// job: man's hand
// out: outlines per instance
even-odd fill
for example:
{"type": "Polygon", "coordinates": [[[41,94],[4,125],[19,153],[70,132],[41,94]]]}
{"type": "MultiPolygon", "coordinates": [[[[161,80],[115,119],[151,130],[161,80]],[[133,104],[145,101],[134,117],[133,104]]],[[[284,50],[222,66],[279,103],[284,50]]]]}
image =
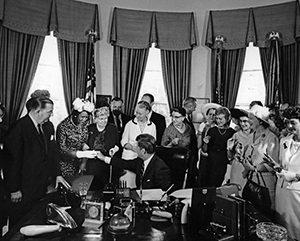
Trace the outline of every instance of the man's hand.
{"type": "Polygon", "coordinates": [[[100,152],[102,151],[97,151],[97,158],[103,161],[104,161],[105,156],[100,152]]]}
{"type": "Polygon", "coordinates": [[[56,179],[56,183],[55,188],[57,188],[59,183],[60,183],[66,187],[68,189],[72,188],[71,187],[69,183],[61,176],[57,176],[56,179]]]}
{"type": "Polygon", "coordinates": [[[14,203],[20,202],[22,199],[22,194],[20,190],[19,190],[16,192],[11,193],[11,201],[14,203]]]}

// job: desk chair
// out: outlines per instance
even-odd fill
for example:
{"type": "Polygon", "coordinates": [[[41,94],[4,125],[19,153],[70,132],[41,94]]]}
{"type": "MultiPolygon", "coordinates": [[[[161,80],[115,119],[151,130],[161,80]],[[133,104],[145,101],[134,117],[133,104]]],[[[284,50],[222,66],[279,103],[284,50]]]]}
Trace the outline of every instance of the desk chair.
{"type": "Polygon", "coordinates": [[[189,163],[190,163],[191,154],[190,150],[186,149],[187,148],[171,147],[167,147],[157,146],[156,148],[156,152],[157,156],[161,158],[168,166],[170,168],[172,181],[174,184],[174,190],[179,189],[184,189],[186,186],[186,182],[187,180],[189,163]]]}

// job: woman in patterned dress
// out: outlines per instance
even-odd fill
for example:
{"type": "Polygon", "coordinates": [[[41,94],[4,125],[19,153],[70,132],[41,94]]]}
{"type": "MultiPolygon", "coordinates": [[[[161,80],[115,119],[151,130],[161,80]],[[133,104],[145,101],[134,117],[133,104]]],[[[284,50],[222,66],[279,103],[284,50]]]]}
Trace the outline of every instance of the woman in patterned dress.
{"type": "Polygon", "coordinates": [[[88,130],[87,126],[89,118],[94,109],[94,105],[88,101],[77,98],[73,103],[73,109],[71,114],[58,125],[57,130],[57,139],[58,147],[60,155],[60,165],[62,173],[62,176],[72,176],[77,175],[80,169],[80,165],[83,160],[82,158],[95,158],[97,154],[96,151],[91,151],[87,144],[88,136],[88,130]]]}
{"type": "Polygon", "coordinates": [[[165,130],[162,139],[161,144],[162,146],[171,147],[182,147],[190,149],[191,139],[191,130],[190,126],[184,123],[184,119],[186,115],[186,112],[184,108],[180,107],[175,107],[171,109],[171,112],[172,122],[165,130]]]}

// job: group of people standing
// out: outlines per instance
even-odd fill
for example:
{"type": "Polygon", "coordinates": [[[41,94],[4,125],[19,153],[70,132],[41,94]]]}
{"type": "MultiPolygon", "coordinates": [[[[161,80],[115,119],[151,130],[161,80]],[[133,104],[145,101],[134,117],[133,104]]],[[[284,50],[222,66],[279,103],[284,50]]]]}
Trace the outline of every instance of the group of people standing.
{"type": "MultiPolygon", "coordinates": [[[[37,91],[32,94],[26,105],[28,113],[10,126],[1,142],[1,167],[3,171],[1,181],[1,202],[6,202],[6,210],[0,210],[8,215],[12,226],[44,196],[50,183],[60,183],[70,188],[65,178],[83,173],[94,175],[94,188],[101,189],[109,182],[124,179],[129,187],[158,188],[166,190],[171,186],[170,170],[166,165],[155,153],[155,146],[186,148],[190,150],[192,156],[189,171],[189,187],[219,187],[223,184],[228,164],[231,164],[230,182],[239,184],[243,188],[251,173],[261,173],[269,192],[272,203],[269,214],[273,218],[288,228],[291,237],[299,239],[300,233],[296,227],[300,224],[298,206],[300,199],[300,166],[298,157],[300,148],[300,107],[289,107],[280,113],[280,118],[286,121],[286,127],[279,129],[271,118],[269,109],[258,102],[250,106],[249,110],[229,109],[213,102],[203,105],[202,110],[205,120],[196,131],[190,116],[196,108],[196,99],[188,96],[181,106],[171,108],[171,123],[167,128],[165,118],[152,110],[154,98],[151,94],[144,94],[141,100],[137,103],[134,116],[130,117],[122,112],[123,100],[117,97],[113,98],[110,103],[102,103],[95,108],[94,104],[79,98],[74,99],[72,112],[58,126],[56,132],[50,120],[54,104],[48,91],[37,91]],[[232,127],[231,120],[235,120],[236,126],[232,127]]],[[[0,104],[0,121],[4,117],[6,109],[0,104]]],[[[253,181],[258,182],[256,175],[250,175],[253,181]]]]}
{"type": "Polygon", "coordinates": [[[300,167],[299,163],[300,147],[300,107],[289,106],[284,110],[276,111],[277,115],[276,119],[286,123],[282,127],[273,122],[270,108],[263,106],[260,102],[256,102],[250,105],[248,110],[238,109],[234,108],[229,110],[216,104],[212,103],[203,106],[207,117],[206,123],[200,125],[198,136],[200,137],[199,146],[201,148],[200,161],[200,178],[204,186],[220,186],[224,180],[227,164],[231,163],[230,176],[230,183],[235,183],[241,186],[240,194],[242,195],[244,187],[248,179],[268,188],[271,204],[269,210],[259,210],[273,221],[282,225],[288,229],[289,236],[295,240],[300,240],[300,233],[298,228],[300,224],[300,218],[298,206],[300,203],[300,167]],[[236,126],[230,128],[230,119],[235,120],[236,126]]]}

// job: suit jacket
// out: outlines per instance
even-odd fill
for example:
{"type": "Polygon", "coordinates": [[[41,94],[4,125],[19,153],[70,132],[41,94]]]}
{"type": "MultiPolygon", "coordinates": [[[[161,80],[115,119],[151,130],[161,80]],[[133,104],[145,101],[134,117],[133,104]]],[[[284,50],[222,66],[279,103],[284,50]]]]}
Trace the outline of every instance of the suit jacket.
{"type": "Polygon", "coordinates": [[[4,146],[6,158],[5,166],[4,170],[5,178],[10,193],[21,190],[23,196],[21,200],[28,201],[35,201],[44,196],[51,176],[56,176],[60,174],[58,161],[59,157],[57,146],[54,139],[54,128],[51,122],[44,123],[42,127],[44,135],[44,142],[39,136],[36,128],[28,114],[11,126],[5,139],[4,146]]]}
{"type": "MultiPolygon", "coordinates": [[[[122,135],[124,131],[125,125],[133,118],[123,113],[121,113],[122,126],[120,130],[118,130],[119,134],[119,139],[123,138],[122,137],[122,135]]],[[[111,123],[116,125],[114,118],[114,116],[112,112],[110,112],[110,115],[108,119],[108,123],[111,123]]]]}
{"type": "Polygon", "coordinates": [[[157,132],[156,139],[156,143],[157,145],[161,145],[161,141],[164,131],[166,128],[166,124],[165,117],[162,115],[156,112],[152,111],[152,114],[150,119],[156,126],[156,134],[157,132]]]}
{"type": "MultiPolygon", "coordinates": [[[[145,189],[160,188],[165,191],[171,186],[171,181],[170,170],[168,166],[155,154],[150,161],[144,173],[142,180],[142,188],[145,189]]],[[[111,160],[111,165],[121,168],[129,170],[136,173],[136,182],[138,189],[140,186],[140,173],[143,160],[138,158],[131,160],[123,160],[119,158],[114,156],[111,160]]]]}

